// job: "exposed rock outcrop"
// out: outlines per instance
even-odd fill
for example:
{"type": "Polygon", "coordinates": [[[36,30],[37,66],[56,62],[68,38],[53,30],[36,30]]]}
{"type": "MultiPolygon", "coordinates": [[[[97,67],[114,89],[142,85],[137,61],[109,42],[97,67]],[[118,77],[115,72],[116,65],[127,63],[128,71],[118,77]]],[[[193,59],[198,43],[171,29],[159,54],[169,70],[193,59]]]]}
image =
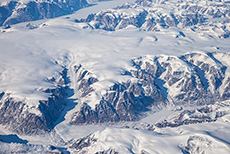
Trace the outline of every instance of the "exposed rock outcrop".
{"type": "MultiPolygon", "coordinates": [[[[123,29],[131,25],[144,30],[149,31],[158,31],[172,27],[179,27],[181,28],[198,25],[209,25],[214,24],[206,19],[215,19],[229,17],[230,15],[229,4],[221,3],[223,5],[220,5],[214,2],[200,1],[193,1],[179,2],[175,3],[171,1],[158,1],[142,0],[138,0],[134,3],[126,3],[119,7],[112,9],[102,11],[97,13],[91,14],[85,19],[76,20],[76,22],[84,22],[88,23],[89,27],[96,29],[101,29],[109,31],[113,31],[119,29],[123,29]],[[171,11],[168,6],[173,6],[171,11]],[[129,12],[131,8],[134,11],[129,12]],[[204,2],[207,5],[203,5],[204,2]],[[161,6],[159,9],[159,5],[161,6]]],[[[228,37],[228,33],[227,33],[220,37],[228,37]]],[[[222,30],[226,28],[226,26],[222,26],[222,30]]]]}
{"type": "Polygon", "coordinates": [[[50,96],[46,99],[48,100],[41,100],[37,102],[38,106],[34,106],[30,107],[28,102],[24,101],[19,101],[13,97],[11,97],[11,94],[6,94],[8,93],[2,92],[0,95],[0,124],[10,129],[10,130],[19,134],[29,134],[27,135],[37,134],[41,133],[45,131],[50,131],[54,126],[54,124],[57,119],[60,115],[66,104],[66,97],[67,95],[65,91],[65,87],[62,87],[61,84],[63,84],[65,71],[63,71],[59,79],[57,79],[51,78],[54,79],[48,82],[55,82],[60,84],[55,88],[39,89],[40,92],[50,94],[50,96]]]}
{"type": "Polygon", "coordinates": [[[24,3],[19,1],[15,1],[13,0],[11,1],[5,5],[0,6],[0,26],[5,25],[9,25],[18,23],[22,22],[31,21],[42,19],[52,18],[72,13],[72,12],[77,10],[88,5],[87,1],[85,0],[64,0],[40,1],[35,1],[31,0],[31,1],[24,3]]]}

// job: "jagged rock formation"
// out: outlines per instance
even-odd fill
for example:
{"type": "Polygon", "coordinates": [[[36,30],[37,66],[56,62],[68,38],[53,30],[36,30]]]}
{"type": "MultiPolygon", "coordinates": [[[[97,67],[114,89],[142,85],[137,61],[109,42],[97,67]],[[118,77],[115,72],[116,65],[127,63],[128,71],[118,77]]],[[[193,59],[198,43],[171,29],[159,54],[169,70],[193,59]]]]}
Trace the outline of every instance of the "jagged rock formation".
{"type": "MultiPolygon", "coordinates": [[[[190,53],[178,57],[165,55],[155,56],[148,56],[137,58],[132,60],[133,65],[136,69],[126,71],[124,75],[128,75],[136,79],[136,83],[130,80],[124,83],[116,83],[107,89],[105,94],[97,100],[94,100],[100,102],[94,106],[91,106],[84,101],[80,110],[74,114],[70,123],[73,124],[80,124],[87,123],[85,124],[125,121],[137,121],[142,113],[148,111],[148,107],[157,107],[164,106],[170,103],[177,105],[193,106],[209,104],[213,104],[217,101],[229,100],[229,72],[226,71],[227,67],[218,60],[218,57],[228,57],[229,53],[209,53],[196,52],[190,53]]],[[[90,86],[99,80],[80,66],[75,68],[78,75],[76,80],[79,82],[79,90],[82,97],[86,97],[95,93],[95,90],[90,86]]]]}
{"type": "Polygon", "coordinates": [[[214,122],[219,118],[224,116],[230,113],[230,110],[226,110],[229,108],[229,105],[224,105],[221,109],[226,108],[223,110],[221,110],[220,107],[216,107],[212,105],[211,105],[200,108],[191,110],[185,110],[179,114],[179,115],[167,120],[166,119],[162,121],[155,124],[155,126],[159,128],[172,127],[177,127],[183,125],[194,124],[208,122],[214,122]]]}
{"type": "MultiPolygon", "coordinates": [[[[87,153],[87,147],[91,147],[95,142],[97,142],[98,139],[95,136],[95,134],[91,134],[87,136],[79,139],[75,141],[74,142],[69,148],[71,152],[76,153],[82,154],[87,153]]],[[[95,152],[95,154],[118,154],[118,152],[117,152],[113,149],[110,148],[107,150],[95,152]]]]}
{"type": "MultiPolygon", "coordinates": [[[[71,121],[71,124],[80,124],[85,123],[89,124],[96,123],[115,122],[122,121],[132,121],[137,120],[139,115],[144,111],[148,111],[148,107],[154,104],[155,106],[165,104],[165,97],[162,95],[157,87],[153,77],[148,74],[143,74],[136,77],[140,79],[140,82],[134,83],[129,81],[125,83],[117,83],[112,86],[108,88],[107,92],[95,107],[95,110],[92,110],[90,106],[86,103],[83,104],[80,111],[74,114],[71,121]],[[144,88],[151,88],[151,91],[145,91],[144,88]]],[[[90,85],[97,81],[97,79],[91,76],[87,71],[78,69],[80,67],[76,67],[76,73],[78,74],[79,90],[81,92],[81,96],[86,97],[86,95],[90,95],[95,92],[90,85]]]]}
{"type": "Polygon", "coordinates": [[[212,141],[204,137],[198,136],[190,136],[188,140],[187,141],[187,145],[185,145],[182,149],[182,153],[185,154],[201,154],[205,153],[205,150],[210,147],[212,146],[212,141]]]}
{"type": "Polygon", "coordinates": [[[229,73],[226,73],[227,66],[224,65],[219,61],[215,58],[215,55],[224,55],[229,56],[229,54],[215,53],[209,53],[205,54],[201,52],[196,52],[192,53],[189,53],[179,57],[169,56],[158,56],[151,58],[145,57],[141,58],[135,62],[137,66],[140,70],[144,70],[148,73],[150,73],[154,76],[159,80],[158,84],[162,84],[161,89],[164,87],[168,89],[166,93],[174,104],[185,104],[196,105],[209,104],[213,103],[217,100],[225,100],[229,99],[228,92],[228,87],[224,87],[228,84],[229,73]],[[225,82],[223,85],[223,80],[225,82]]]}
{"type": "Polygon", "coordinates": [[[97,154],[120,154],[117,152],[113,149],[109,149],[107,150],[94,153],[97,154]]]}
{"type": "Polygon", "coordinates": [[[230,30],[228,25],[229,21],[230,14],[229,3],[225,3],[224,1],[201,1],[195,0],[185,1],[178,1],[178,2],[162,0],[158,1],[138,0],[134,3],[126,3],[119,7],[113,9],[105,10],[95,14],[91,14],[85,19],[76,20],[76,22],[86,22],[90,28],[97,29],[101,29],[105,30],[112,31],[125,28],[131,25],[144,30],[149,31],[158,31],[172,27],[177,27],[182,28],[192,26],[194,31],[200,27],[203,31],[209,27],[216,29],[217,27],[224,32],[220,37],[227,38],[230,30]],[[221,17],[224,21],[218,21],[221,17]],[[215,22],[211,22],[215,20],[215,22]],[[211,20],[207,19],[213,19],[211,20]],[[204,26],[204,28],[201,27],[204,26]]]}
{"type": "Polygon", "coordinates": [[[91,134],[83,138],[81,138],[75,141],[70,147],[70,148],[78,151],[83,149],[83,148],[91,146],[91,145],[97,141],[97,139],[95,139],[93,135],[91,135],[91,134]]]}
{"type": "Polygon", "coordinates": [[[55,121],[56,121],[66,104],[65,98],[66,98],[65,88],[60,85],[65,84],[65,79],[66,71],[64,70],[57,79],[53,78],[47,79],[49,82],[54,82],[58,84],[56,88],[39,89],[39,91],[44,93],[48,93],[51,95],[45,100],[41,100],[38,102],[38,106],[29,107],[27,101],[19,101],[13,97],[11,97],[11,94],[3,92],[0,95],[0,124],[14,132],[21,134],[37,134],[41,133],[45,131],[50,131],[54,126],[55,121]]]}
{"type": "Polygon", "coordinates": [[[16,1],[13,0],[1,6],[0,7],[0,26],[5,25],[9,25],[19,23],[21,22],[32,21],[40,19],[52,18],[57,17],[63,15],[69,14],[83,7],[87,6],[87,1],[85,0],[57,0],[45,1],[47,0],[41,1],[30,1],[26,2],[16,1]]]}

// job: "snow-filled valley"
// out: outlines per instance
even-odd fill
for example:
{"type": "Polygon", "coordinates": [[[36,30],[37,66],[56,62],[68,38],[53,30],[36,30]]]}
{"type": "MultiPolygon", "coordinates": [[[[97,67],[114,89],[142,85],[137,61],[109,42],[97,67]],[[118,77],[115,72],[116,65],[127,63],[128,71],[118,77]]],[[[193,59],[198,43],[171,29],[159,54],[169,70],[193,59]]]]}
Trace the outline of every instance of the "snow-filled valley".
{"type": "Polygon", "coordinates": [[[230,1],[225,0],[184,0],[180,1],[172,0],[137,0],[89,1],[79,1],[75,3],[71,1],[29,1],[17,0],[17,7],[7,19],[2,16],[13,1],[1,0],[0,13],[0,21],[2,21],[0,29],[0,153],[77,153],[100,154],[135,153],[139,154],[168,153],[198,154],[205,153],[230,153],[230,24],[230,1]],[[59,15],[49,16],[49,12],[55,12],[56,5],[65,11],[59,15]],[[39,11],[38,16],[30,13],[35,11],[30,9],[30,3],[36,3],[36,7],[39,11]],[[44,16],[43,4],[47,8],[44,16]],[[21,20],[22,16],[29,17],[21,20]],[[68,8],[74,5],[74,9],[68,8]]]}

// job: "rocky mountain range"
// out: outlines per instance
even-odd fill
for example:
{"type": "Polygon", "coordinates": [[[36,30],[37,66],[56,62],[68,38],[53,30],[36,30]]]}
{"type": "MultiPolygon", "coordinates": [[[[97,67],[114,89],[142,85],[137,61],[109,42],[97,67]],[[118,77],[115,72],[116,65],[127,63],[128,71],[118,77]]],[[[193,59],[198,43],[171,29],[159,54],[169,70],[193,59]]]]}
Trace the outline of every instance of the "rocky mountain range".
{"type": "MultiPolygon", "coordinates": [[[[102,29],[110,31],[118,30],[123,29],[129,26],[134,26],[141,29],[148,31],[159,31],[163,29],[167,29],[171,27],[178,27],[182,29],[188,27],[192,28],[196,32],[200,30],[205,31],[206,28],[211,27],[217,29],[223,33],[220,37],[229,37],[229,26],[230,9],[229,11],[230,3],[227,1],[200,1],[196,0],[182,1],[181,2],[162,0],[156,1],[142,0],[138,0],[134,3],[126,3],[122,6],[107,10],[103,10],[100,12],[88,15],[88,17],[84,19],[76,20],[76,22],[84,22],[88,23],[88,28],[98,29],[102,29]]],[[[182,32],[181,34],[183,37],[184,35],[182,32]]]]}
{"type": "MultiPolygon", "coordinates": [[[[230,55],[227,53],[203,53],[196,52],[190,53],[178,57],[162,55],[156,56],[149,56],[132,59],[132,65],[137,69],[124,72],[124,75],[131,76],[136,79],[135,82],[129,81],[122,83],[117,83],[107,89],[105,94],[101,98],[100,103],[96,105],[93,109],[85,102],[80,111],[76,112],[71,120],[71,124],[80,124],[85,123],[89,124],[94,123],[115,122],[122,121],[129,121],[138,120],[138,116],[142,113],[148,111],[148,108],[153,107],[160,108],[169,104],[188,106],[198,106],[210,104],[213,104],[217,101],[229,100],[230,96],[229,90],[230,80],[229,72],[227,70],[229,66],[224,65],[217,59],[215,57],[223,59],[229,59],[230,55]]],[[[91,86],[93,83],[97,82],[97,79],[92,77],[88,72],[77,67],[76,72],[78,74],[76,79],[79,83],[79,90],[81,93],[81,97],[87,97],[87,95],[94,95],[91,93],[96,93],[91,86]]]]}
{"type": "Polygon", "coordinates": [[[175,153],[192,154],[215,153],[229,153],[230,135],[230,56],[229,47],[230,25],[230,1],[224,0],[143,0],[131,1],[116,0],[112,1],[60,0],[1,0],[0,6],[0,76],[0,153],[52,153],[107,154],[130,153],[148,154],[153,153],[175,153]],[[69,17],[59,17],[67,13],[69,17]]]}
{"type": "MultiPolygon", "coordinates": [[[[76,75],[76,81],[78,84],[79,102],[83,103],[78,111],[73,114],[69,124],[74,125],[90,124],[101,123],[127,121],[136,121],[144,117],[145,113],[151,110],[155,110],[160,109],[169,105],[178,105],[195,107],[205,105],[214,104],[218,101],[225,101],[230,99],[230,95],[229,86],[230,88],[229,64],[228,60],[230,56],[230,53],[207,53],[196,52],[178,56],[180,57],[162,55],[152,56],[147,56],[131,59],[132,65],[135,69],[131,70],[126,70],[123,75],[131,76],[132,80],[120,83],[116,83],[108,88],[104,94],[95,101],[99,103],[94,106],[90,105],[91,99],[87,100],[91,95],[95,95],[101,91],[96,91],[92,86],[99,81],[94,75],[86,70],[80,65],[74,67],[76,75]]],[[[40,100],[39,105],[36,109],[42,114],[38,115],[34,114],[29,111],[27,105],[21,101],[16,101],[6,93],[1,93],[1,124],[9,128],[14,132],[26,134],[35,134],[41,131],[50,131],[54,126],[55,121],[57,120],[66,104],[67,91],[66,82],[66,72],[64,70],[60,75],[59,79],[51,78],[47,81],[57,83],[57,88],[53,89],[38,89],[43,92],[51,94],[48,100],[40,100]]],[[[196,111],[184,111],[181,116],[188,112],[194,113],[196,111]]],[[[161,127],[169,124],[159,124],[156,126],[161,127]]],[[[210,121],[215,121],[215,119],[210,119],[210,121]]]]}

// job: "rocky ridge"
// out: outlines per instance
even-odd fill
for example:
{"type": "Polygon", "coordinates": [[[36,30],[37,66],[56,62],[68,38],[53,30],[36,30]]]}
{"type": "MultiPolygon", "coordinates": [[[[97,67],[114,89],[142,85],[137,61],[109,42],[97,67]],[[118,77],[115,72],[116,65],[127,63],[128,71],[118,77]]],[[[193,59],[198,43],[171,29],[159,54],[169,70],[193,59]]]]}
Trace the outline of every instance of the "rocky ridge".
{"type": "Polygon", "coordinates": [[[128,70],[122,75],[127,75],[136,80],[131,80],[121,83],[116,83],[107,89],[104,95],[93,101],[100,102],[94,106],[89,105],[86,98],[101,92],[95,91],[92,86],[94,83],[99,82],[97,78],[87,71],[76,66],[77,79],[79,87],[78,88],[84,101],[82,102],[82,106],[80,110],[74,113],[70,123],[76,125],[85,124],[126,121],[134,121],[140,119],[147,111],[161,108],[168,105],[199,106],[213,104],[218,101],[222,101],[229,100],[230,97],[229,92],[229,73],[228,69],[229,65],[225,65],[217,59],[221,57],[228,57],[229,53],[211,53],[193,52],[178,57],[165,55],[153,56],[148,56],[132,59],[132,65],[136,69],[128,70]]]}
{"type": "Polygon", "coordinates": [[[181,112],[180,113],[180,114],[170,119],[166,119],[162,121],[156,123],[155,126],[159,128],[172,127],[178,127],[183,125],[196,124],[201,123],[214,122],[218,120],[220,118],[230,113],[230,109],[228,103],[228,102],[226,103],[222,103],[215,105],[210,105],[195,109],[189,110],[185,110],[181,112]]]}
{"type": "Polygon", "coordinates": [[[77,10],[88,5],[87,1],[85,0],[57,0],[45,1],[47,0],[39,1],[28,1],[24,2],[22,1],[12,0],[0,6],[0,26],[6,26],[22,22],[32,21],[42,19],[47,19],[56,17],[72,13],[77,10]]]}
{"type": "Polygon", "coordinates": [[[45,89],[41,88],[37,90],[43,93],[48,93],[50,96],[45,100],[41,100],[38,102],[38,106],[29,107],[26,101],[22,100],[20,101],[11,96],[11,94],[3,92],[0,95],[0,116],[1,114],[0,124],[10,130],[19,134],[29,134],[27,135],[38,134],[50,131],[54,126],[54,124],[59,117],[66,104],[66,95],[67,97],[65,86],[65,80],[66,70],[60,73],[58,78],[50,77],[52,78],[47,78],[47,82],[52,82],[57,84],[57,88],[49,88],[45,89]]]}
{"type": "MultiPolygon", "coordinates": [[[[200,1],[196,0],[182,1],[173,1],[161,0],[157,1],[145,0],[138,0],[134,3],[126,3],[119,7],[112,9],[106,10],[93,14],[88,15],[88,17],[84,19],[76,19],[76,22],[87,23],[87,25],[83,28],[104,29],[102,30],[112,31],[125,28],[129,26],[133,26],[147,31],[160,31],[172,27],[176,27],[182,29],[187,28],[187,27],[192,29],[190,30],[201,33],[213,31],[214,32],[219,31],[215,34],[221,37],[225,38],[229,37],[229,31],[230,3],[223,1],[206,1],[204,0],[200,1]],[[218,35],[221,30],[222,34],[218,35]]],[[[182,32],[182,36],[186,37],[185,36],[182,32]]]]}

